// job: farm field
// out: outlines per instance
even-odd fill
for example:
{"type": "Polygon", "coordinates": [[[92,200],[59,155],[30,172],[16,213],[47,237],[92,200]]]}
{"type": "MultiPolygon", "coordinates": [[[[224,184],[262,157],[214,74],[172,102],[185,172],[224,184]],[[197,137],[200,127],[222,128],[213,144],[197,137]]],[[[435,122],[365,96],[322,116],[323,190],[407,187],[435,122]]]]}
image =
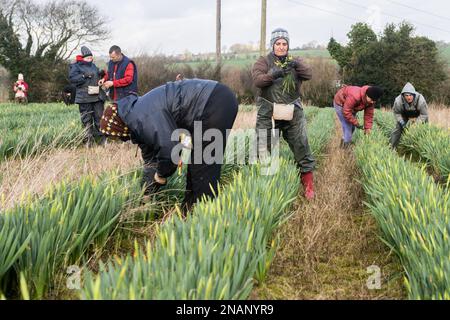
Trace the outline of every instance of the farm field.
{"type": "MultiPolygon", "coordinates": [[[[256,61],[259,57],[259,53],[250,53],[246,54],[236,54],[235,57],[228,59],[225,58],[223,61],[224,66],[227,67],[227,66],[240,67],[252,66],[256,61]]],[[[293,55],[298,56],[305,58],[316,58],[318,57],[328,59],[332,59],[328,51],[329,50],[322,50],[318,49],[316,50],[294,50],[290,53],[293,55]]],[[[188,61],[185,63],[194,68],[201,64],[201,61],[188,61]]]]}
{"type": "MultiPolygon", "coordinates": [[[[236,54],[232,59],[223,59],[224,66],[244,67],[253,65],[259,56],[259,53],[253,52],[254,53],[242,54],[236,54]]],[[[295,56],[299,56],[305,58],[319,58],[332,59],[327,49],[308,49],[306,50],[292,50],[291,54],[295,56]]],[[[450,67],[450,46],[445,46],[447,47],[440,48],[439,51],[441,57],[450,67]]],[[[201,64],[201,61],[186,61],[187,64],[194,68],[201,64]]]]}
{"type": "Polygon", "coordinates": [[[144,204],[140,185],[141,159],[134,145],[113,142],[87,150],[80,142],[82,131],[77,108],[57,104],[20,106],[3,104],[0,108],[2,138],[0,168],[0,247],[8,249],[0,251],[0,298],[11,299],[333,299],[450,299],[450,249],[448,242],[450,196],[449,189],[450,133],[448,124],[450,119],[449,109],[436,106],[430,109],[431,125],[411,127],[404,137],[399,153],[390,150],[387,139],[394,120],[392,114],[380,111],[376,116],[376,128],[371,136],[357,135],[354,148],[346,152],[339,148],[340,126],[332,109],[305,107],[310,145],[318,163],[316,175],[317,198],[309,203],[304,199],[299,176],[287,145],[281,144],[279,169],[274,176],[261,175],[262,165],[232,161],[245,154],[252,135],[243,129],[253,129],[256,121],[256,109],[252,106],[241,106],[227,152],[227,160],[222,170],[223,182],[219,196],[196,206],[187,219],[181,216],[178,207],[183,197],[185,172],[172,177],[166,189],[144,204]],[[67,267],[78,266],[84,276],[80,289],[67,288],[67,267]],[[380,288],[371,288],[368,283],[374,267],[380,270],[380,288]]]}

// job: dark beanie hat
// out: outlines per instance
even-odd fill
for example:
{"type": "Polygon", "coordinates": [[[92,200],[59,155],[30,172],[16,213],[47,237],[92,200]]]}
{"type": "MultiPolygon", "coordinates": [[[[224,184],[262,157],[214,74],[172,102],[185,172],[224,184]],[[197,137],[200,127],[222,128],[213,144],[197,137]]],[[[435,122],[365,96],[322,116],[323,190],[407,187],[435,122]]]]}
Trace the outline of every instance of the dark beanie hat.
{"type": "Polygon", "coordinates": [[[130,135],[128,127],[126,125],[118,115],[117,111],[118,109],[117,105],[114,104],[106,107],[100,122],[100,129],[103,134],[108,136],[117,137],[121,138],[126,140],[130,138],[130,135]]]}
{"type": "Polygon", "coordinates": [[[88,47],[84,46],[82,46],[81,49],[81,54],[83,58],[90,56],[94,56],[93,55],[91,51],[88,47]]]}
{"type": "Polygon", "coordinates": [[[376,101],[383,95],[384,91],[381,87],[375,86],[370,86],[367,91],[367,96],[373,100],[376,101]]]}

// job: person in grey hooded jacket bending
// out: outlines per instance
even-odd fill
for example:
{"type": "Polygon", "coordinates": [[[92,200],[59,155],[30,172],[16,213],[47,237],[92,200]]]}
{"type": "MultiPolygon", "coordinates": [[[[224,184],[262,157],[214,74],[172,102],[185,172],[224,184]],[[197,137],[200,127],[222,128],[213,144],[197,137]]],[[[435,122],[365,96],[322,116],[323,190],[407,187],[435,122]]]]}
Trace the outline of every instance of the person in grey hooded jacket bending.
{"type": "Polygon", "coordinates": [[[426,100],[423,95],[416,91],[413,85],[408,82],[403,89],[402,93],[395,99],[393,110],[397,125],[391,135],[390,143],[393,148],[397,148],[404,130],[408,122],[412,119],[417,119],[416,122],[421,123],[427,123],[429,119],[428,114],[428,106],[426,100]]]}

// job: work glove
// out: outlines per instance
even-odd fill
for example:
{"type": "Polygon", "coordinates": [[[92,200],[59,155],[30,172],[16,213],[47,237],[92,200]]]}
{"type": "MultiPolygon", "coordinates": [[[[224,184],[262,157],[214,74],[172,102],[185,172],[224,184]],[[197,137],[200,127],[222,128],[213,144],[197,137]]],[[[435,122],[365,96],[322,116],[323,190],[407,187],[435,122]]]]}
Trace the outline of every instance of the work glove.
{"type": "Polygon", "coordinates": [[[168,182],[162,183],[160,183],[154,179],[151,181],[146,181],[144,184],[145,188],[144,195],[150,196],[158,192],[163,185],[164,187],[167,183],[168,182]]]}
{"type": "Polygon", "coordinates": [[[288,67],[283,69],[284,76],[288,76],[287,75],[294,72],[295,74],[295,69],[291,68],[288,66],[288,67]]]}
{"type": "Polygon", "coordinates": [[[277,80],[276,79],[284,77],[285,73],[285,71],[283,70],[276,70],[271,72],[271,77],[272,75],[273,80],[277,80]]]}
{"type": "Polygon", "coordinates": [[[154,176],[154,179],[156,183],[157,183],[161,186],[165,186],[167,183],[167,179],[162,177],[156,172],[154,176]]]}
{"type": "Polygon", "coordinates": [[[85,73],[84,72],[83,77],[87,79],[91,79],[93,75],[92,73],[85,73]]]}
{"type": "Polygon", "coordinates": [[[402,119],[398,122],[402,129],[404,129],[405,128],[407,123],[406,122],[404,119],[402,119]]]}
{"type": "Polygon", "coordinates": [[[298,66],[299,65],[297,61],[296,60],[292,60],[294,61],[290,61],[288,64],[288,67],[295,70],[298,66]]]}
{"type": "Polygon", "coordinates": [[[148,164],[144,166],[143,182],[144,190],[144,195],[149,196],[154,194],[158,192],[162,184],[158,183],[155,178],[156,176],[156,167],[152,164],[148,164]]]}

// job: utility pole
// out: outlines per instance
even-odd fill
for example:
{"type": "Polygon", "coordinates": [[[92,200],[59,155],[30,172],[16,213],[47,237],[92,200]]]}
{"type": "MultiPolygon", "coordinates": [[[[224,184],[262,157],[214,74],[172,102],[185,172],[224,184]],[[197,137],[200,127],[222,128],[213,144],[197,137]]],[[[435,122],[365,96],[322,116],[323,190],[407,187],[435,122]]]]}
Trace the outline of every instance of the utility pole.
{"type": "Polygon", "coordinates": [[[266,31],[267,11],[267,0],[262,0],[261,3],[262,6],[261,11],[261,26],[260,45],[260,55],[265,57],[266,53],[266,31]]]}
{"type": "Polygon", "coordinates": [[[220,64],[222,59],[221,54],[221,0],[217,0],[216,19],[216,64],[220,64]]]}

